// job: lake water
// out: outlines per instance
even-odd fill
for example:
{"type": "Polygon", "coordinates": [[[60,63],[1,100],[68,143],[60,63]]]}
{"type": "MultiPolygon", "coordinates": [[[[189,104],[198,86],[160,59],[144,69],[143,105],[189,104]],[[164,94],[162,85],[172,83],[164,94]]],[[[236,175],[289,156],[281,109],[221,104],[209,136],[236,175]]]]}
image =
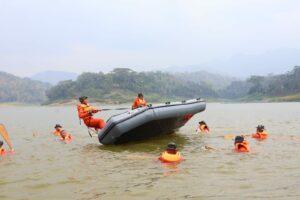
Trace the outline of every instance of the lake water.
{"type": "MultiPolygon", "coordinates": [[[[5,124],[9,132],[16,151],[14,155],[0,157],[0,200],[23,199],[154,199],[300,199],[300,103],[250,103],[248,104],[208,104],[206,111],[195,116],[181,129],[177,133],[137,143],[115,146],[104,146],[99,143],[96,137],[90,138],[84,126],[79,125],[75,107],[0,106],[0,122],[5,124]],[[233,152],[233,140],[225,140],[222,136],[229,134],[253,133],[257,124],[264,124],[271,137],[264,141],[256,141],[249,138],[251,153],[242,154],[233,152]],[[170,141],[176,142],[185,161],[176,166],[164,166],[156,159],[170,141]],[[55,123],[61,123],[74,137],[73,143],[63,144],[50,134],[55,123]],[[205,120],[211,128],[211,134],[203,136],[195,133],[198,120],[205,120]],[[204,144],[214,147],[219,151],[208,151],[203,149],[204,144]]],[[[106,119],[111,115],[121,111],[107,111],[97,115],[106,119]]]]}

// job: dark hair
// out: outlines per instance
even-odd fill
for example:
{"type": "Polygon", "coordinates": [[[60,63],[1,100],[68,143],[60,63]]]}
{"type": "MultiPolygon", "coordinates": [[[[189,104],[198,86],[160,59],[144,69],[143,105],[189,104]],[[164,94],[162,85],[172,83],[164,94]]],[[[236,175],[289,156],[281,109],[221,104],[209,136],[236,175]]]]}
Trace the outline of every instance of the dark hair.
{"type": "Polygon", "coordinates": [[[138,93],[138,97],[141,98],[143,97],[143,94],[142,93],[138,93]]]}
{"type": "Polygon", "coordinates": [[[87,96],[81,96],[80,98],[79,96],[79,101],[82,103],[85,99],[89,99],[88,98],[87,96]]]}
{"type": "Polygon", "coordinates": [[[176,154],[177,152],[177,145],[173,142],[169,143],[167,146],[167,150],[166,148],[167,153],[172,154],[176,154]]]}
{"type": "Polygon", "coordinates": [[[167,149],[177,150],[175,149],[177,149],[177,145],[173,142],[171,142],[167,145],[167,149]]]}
{"type": "Polygon", "coordinates": [[[207,124],[203,121],[201,121],[200,120],[199,125],[203,125],[201,124],[205,125],[207,124]]]}
{"type": "Polygon", "coordinates": [[[59,124],[56,124],[54,128],[61,128],[63,127],[59,124]]]}
{"type": "Polygon", "coordinates": [[[242,143],[244,141],[244,137],[242,136],[236,136],[235,139],[235,143],[234,141],[235,144],[240,143],[242,143]]]}
{"type": "Polygon", "coordinates": [[[255,128],[257,128],[257,131],[261,132],[265,130],[265,127],[263,125],[259,125],[255,128]]]}
{"type": "Polygon", "coordinates": [[[2,143],[4,142],[0,140],[0,147],[2,147],[4,143],[2,143]]]}

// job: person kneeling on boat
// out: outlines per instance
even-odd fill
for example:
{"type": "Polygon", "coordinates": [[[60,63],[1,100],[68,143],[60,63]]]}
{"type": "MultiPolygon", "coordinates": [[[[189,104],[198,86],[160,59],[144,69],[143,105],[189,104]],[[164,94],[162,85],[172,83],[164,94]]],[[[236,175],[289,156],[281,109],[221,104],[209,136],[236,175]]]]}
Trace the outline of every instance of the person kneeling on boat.
{"type": "MultiPolygon", "coordinates": [[[[6,130],[4,125],[2,124],[0,124],[0,133],[4,140],[7,144],[9,146],[10,150],[11,151],[13,152],[14,150],[8,134],[6,130]]],[[[3,143],[2,140],[1,142],[3,143]]]]}
{"type": "Polygon", "coordinates": [[[100,109],[96,109],[89,105],[87,98],[89,97],[83,96],[79,98],[80,104],[77,105],[78,114],[79,118],[83,120],[86,126],[90,128],[94,128],[97,131],[105,126],[105,121],[99,118],[93,118],[93,115],[101,111],[100,109]]]}
{"type": "Polygon", "coordinates": [[[235,151],[240,152],[248,152],[250,151],[249,142],[245,140],[243,136],[236,136],[235,139],[234,143],[235,147],[235,151]]]}
{"type": "Polygon", "coordinates": [[[196,132],[203,133],[209,133],[209,128],[206,123],[205,121],[200,121],[197,129],[196,132]]]}
{"type": "Polygon", "coordinates": [[[145,99],[144,98],[143,94],[141,92],[140,94],[139,92],[138,97],[136,97],[132,106],[132,110],[140,107],[144,107],[147,106],[147,103],[145,99]]]}
{"type": "Polygon", "coordinates": [[[257,129],[255,134],[252,134],[252,138],[258,139],[262,140],[267,138],[268,137],[268,133],[266,131],[264,126],[263,125],[259,125],[258,127],[257,125],[257,129]]]}
{"type": "Polygon", "coordinates": [[[170,163],[179,162],[183,160],[183,158],[179,152],[177,150],[177,146],[176,144],[172,142],[167,145],[167,148],[162,154],[159,158],[159,160],[163,162],[170,163]]]}

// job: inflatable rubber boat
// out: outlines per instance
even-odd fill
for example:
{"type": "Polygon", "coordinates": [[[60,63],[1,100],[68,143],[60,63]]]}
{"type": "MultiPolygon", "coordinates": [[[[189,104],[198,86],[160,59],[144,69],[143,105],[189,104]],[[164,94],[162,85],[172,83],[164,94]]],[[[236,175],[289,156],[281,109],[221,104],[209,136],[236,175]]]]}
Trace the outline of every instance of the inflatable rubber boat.
{"type": "Polygon", "coordinates": [[[100,143],[105,144],[118,144],[133,141],[147,139],[147,138],[163,134],[168,134],[174,132],[187,123],[189,119],[193,117],[194,114],[204,111],[206,107],[206,102],[201,99],[193,99],[180,102],[167,102],[164,104],[154,106],[150,105],[146,107],[139,108],[132,110],[113,116],[107,120],[106,126],[99,132],[98,137],[100,143]]]}

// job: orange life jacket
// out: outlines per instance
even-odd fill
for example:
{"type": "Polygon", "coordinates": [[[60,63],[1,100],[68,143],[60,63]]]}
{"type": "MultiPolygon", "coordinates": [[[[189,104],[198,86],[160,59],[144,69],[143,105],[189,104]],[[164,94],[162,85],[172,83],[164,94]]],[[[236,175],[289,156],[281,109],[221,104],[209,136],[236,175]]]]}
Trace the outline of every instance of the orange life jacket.
{"type": "Polygon", "coordinates": [[[0,151],[0,155],[5,155],[6,153],[5,149],[1,148],[0,151]]]}
{"type": "Polygon", "coordinates": [[[53,132],[53,135],[58,136],[60,136],[61,132],[56,130],[53,132]]]}
{"type": "Polygon", "coordinates": [[[259,139],[264,140],[262,139],[267,139],[268,135],[268,133],[264,131],[262,132],[258,132],[254,134],[252,134],[252,138],[259,139]]]}
{"type": "Polygon", "coordinates": [[[163,152],[161,156],[159,158],[160,161],[170,163],[179,162],[183,160],[183,158],[178,151],[176,154],[171,154],[166,151],[164,152],[163,152]]]}
{"type": "Polygon", "coordinates": [[[90,118],[91,118],[91,116],[90,111],[94,110],[94,108],[88,104],[83,104],[81,103],[77,105],[78,116],[79,118],[84,120],[90,118]]]}
{"type": "Polygon", "coordinates": [[[137,109],[135,108],[143,107],[147,106],[147,102],[143,99],[141,99],[137,97],[137,99],[136,97],[132,106],[132,109],[137,109]]]}
{"type": "Polygon", "coordinates": [[[250,151],[249,142],[244,140],[242,143],[236,143],[235,146],[235,150],[238,152],[249,152],[250,151]]]}

